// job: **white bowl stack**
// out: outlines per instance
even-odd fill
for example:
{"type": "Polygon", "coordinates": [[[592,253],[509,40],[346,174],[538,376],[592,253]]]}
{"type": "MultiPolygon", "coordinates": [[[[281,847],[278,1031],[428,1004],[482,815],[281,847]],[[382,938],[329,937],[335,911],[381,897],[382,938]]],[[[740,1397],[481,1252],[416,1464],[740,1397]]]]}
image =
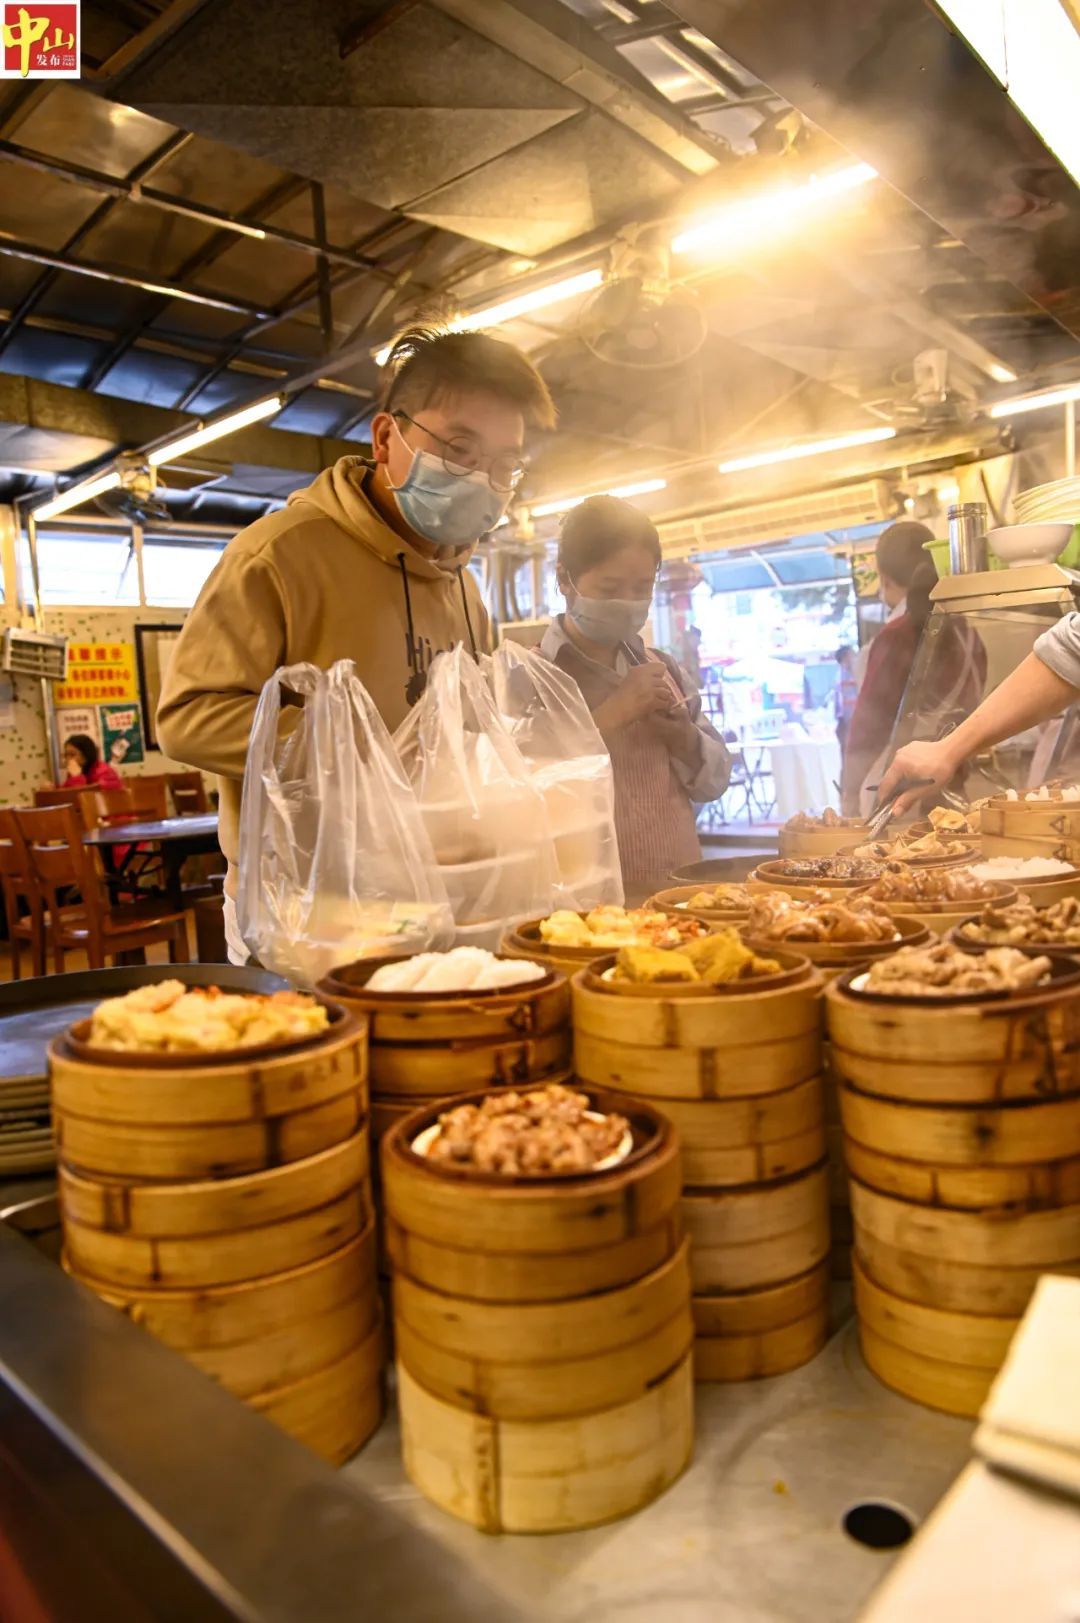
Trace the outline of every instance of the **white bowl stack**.
{"type": "Polygon", "coordinates": [[[1057,480],[1038,486],[1017,495],[1014,500],[1014,512],[1017,524],[1064,522],[1074,525],[1080,521],[1080,476],[1057,480]]]}

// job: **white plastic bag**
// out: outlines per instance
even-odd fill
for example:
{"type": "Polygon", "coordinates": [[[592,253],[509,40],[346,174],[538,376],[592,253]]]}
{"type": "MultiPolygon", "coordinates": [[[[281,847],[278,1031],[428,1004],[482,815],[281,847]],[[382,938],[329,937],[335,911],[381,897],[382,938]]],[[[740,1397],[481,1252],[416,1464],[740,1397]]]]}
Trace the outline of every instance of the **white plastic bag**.
{"type": "Polygon", "coordinates": [[[418,806],[382,720],[350,661],[340,661],[325,672],[307,663],[279,669],[263,689],[252,730],[243,789],[237,915],[244,943],[263,966],[309,987],[333,969],[362,957],[446,947],[453,938],[453,921],[418,806]],[[302,700],[301,708],[281,713],[284,693],[302,700]]]}
{"type": "Polygon", "coordinates": [[[498,710],[528,766],[545,803],[552,834],[556,866],[556,906],[584,912],[601,905],[622,905],[624,893],[614,817],[614,788],[610,756],[577,684],[568,675],[538,653],[506,641],[484,665],[498,710]]]}
{"type": "Polygon", "coordinates": [[[497,950],[505,927],[551,912],[554,904],[554,855],[544,800],[498,712],[488,685],[475,660],[461,645],[433,661],[425,694],[394,735],[400,757],[416,793],[455,918],[458,942],[497,950]]]}

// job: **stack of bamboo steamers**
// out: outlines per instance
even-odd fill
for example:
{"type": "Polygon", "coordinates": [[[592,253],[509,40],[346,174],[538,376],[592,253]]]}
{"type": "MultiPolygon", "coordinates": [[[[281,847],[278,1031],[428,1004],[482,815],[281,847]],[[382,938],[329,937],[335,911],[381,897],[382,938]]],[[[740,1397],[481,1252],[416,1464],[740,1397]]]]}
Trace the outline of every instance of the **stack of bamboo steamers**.
{"type": "Polygon", "coordinates": [[[172,1055],[150,1060],[84,1048],[78,1026],[51,1046],[50,1061],[66,1266],[69,1272],[287,1432],[333,1462],[345,1460],[373,1433],[382,1415],[383,1337],[375,1268],[375,1238],[369,1169],[365,1028],[339,1008],[332,1008],[329,1030],[311,1043],[239,1059],[172,1055]]]}
{"type": "Polygon", "coordinates": [[[651,1104],[676,1125],[682,1145],[684,1188],[680,1211],[690,1240],[695,1378],[728,1381],[781,1373],[809,1360],[826,1341],[829,1231],[821,1068],[821,975],[803,956],[775,951],[780,974],[729,986],[625,986],[606,980],[603,960],[577,974],[573,983],[576,1073],[587,1084],[613,1090],[634,1106],[651,1104]]]}

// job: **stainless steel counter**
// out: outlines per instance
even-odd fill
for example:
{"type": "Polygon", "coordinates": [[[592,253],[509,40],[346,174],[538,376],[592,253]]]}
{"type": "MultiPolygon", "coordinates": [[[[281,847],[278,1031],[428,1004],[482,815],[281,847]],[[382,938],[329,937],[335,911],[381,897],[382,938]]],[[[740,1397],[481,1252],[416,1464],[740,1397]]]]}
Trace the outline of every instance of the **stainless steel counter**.
{"type": "Polygon", "coordinates": [[[921,1521],[968,1459],[970,1426],[893,1397],[865,1370],[849,1318],[811,1366],[776,1380],[697,1389],[698,1448],[690,1471],[656,1504],[626,1521],[572,1535],[496,1538],[478,1533],[426,1503],[404,1479],[394,1418],[337,1474],[73,1282],[19,1234],[0,1224],[0,1590],[11,1553],[62,1617],[79,1615],[79,1623],[216,1617],[328,1623],[364,1618],[441,1623],[587,1623],[849,1623],[893,1560],[857,1544],[841,1529],[843,1512],[864,1498],[892,1500],[921,1521]],[[102,1608],[70,1613],[52,1587],[62,1579],[74,1594],[98,1587],[102,1608]]]}
{"type": "Polygon", "coordinates": [[[390,1421],[341,1475],[391,1507],[408,1523],[466,1561],[487,1588],[517,1604],[520,1619],[584,1623],[610,1618],[645,1623],[845,1623],[854,1619],[897,1553],[863,1548],[842,1531],[842,1516],[856,1501],[881,1498],[904,1507],[919,1523],[969,1459],[971,1425],[904,1401],[883,1388],[864,1366],[850,1316],[819,1357],[800,1371],[767,1381],[697,1388],[697,1452],[690,1470],[660,1501],[626,1521],[579,1534],[497,1538],[474,1531],[431,1506],[402,1478],[396,1422],[390,1421]]]}

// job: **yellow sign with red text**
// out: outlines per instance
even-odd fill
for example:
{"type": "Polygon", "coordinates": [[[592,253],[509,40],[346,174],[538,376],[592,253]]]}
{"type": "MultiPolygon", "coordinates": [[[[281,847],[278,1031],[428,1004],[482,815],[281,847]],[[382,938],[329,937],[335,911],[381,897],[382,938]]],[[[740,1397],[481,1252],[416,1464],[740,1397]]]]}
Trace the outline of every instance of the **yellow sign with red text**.
{"type": "Polygon", "coordinates": [[[54,703],[58,706],[137,701],[135,650],[131,642],[76,642],[69,647],[68,673],[66,680],[54,686],[54,703]]]}

